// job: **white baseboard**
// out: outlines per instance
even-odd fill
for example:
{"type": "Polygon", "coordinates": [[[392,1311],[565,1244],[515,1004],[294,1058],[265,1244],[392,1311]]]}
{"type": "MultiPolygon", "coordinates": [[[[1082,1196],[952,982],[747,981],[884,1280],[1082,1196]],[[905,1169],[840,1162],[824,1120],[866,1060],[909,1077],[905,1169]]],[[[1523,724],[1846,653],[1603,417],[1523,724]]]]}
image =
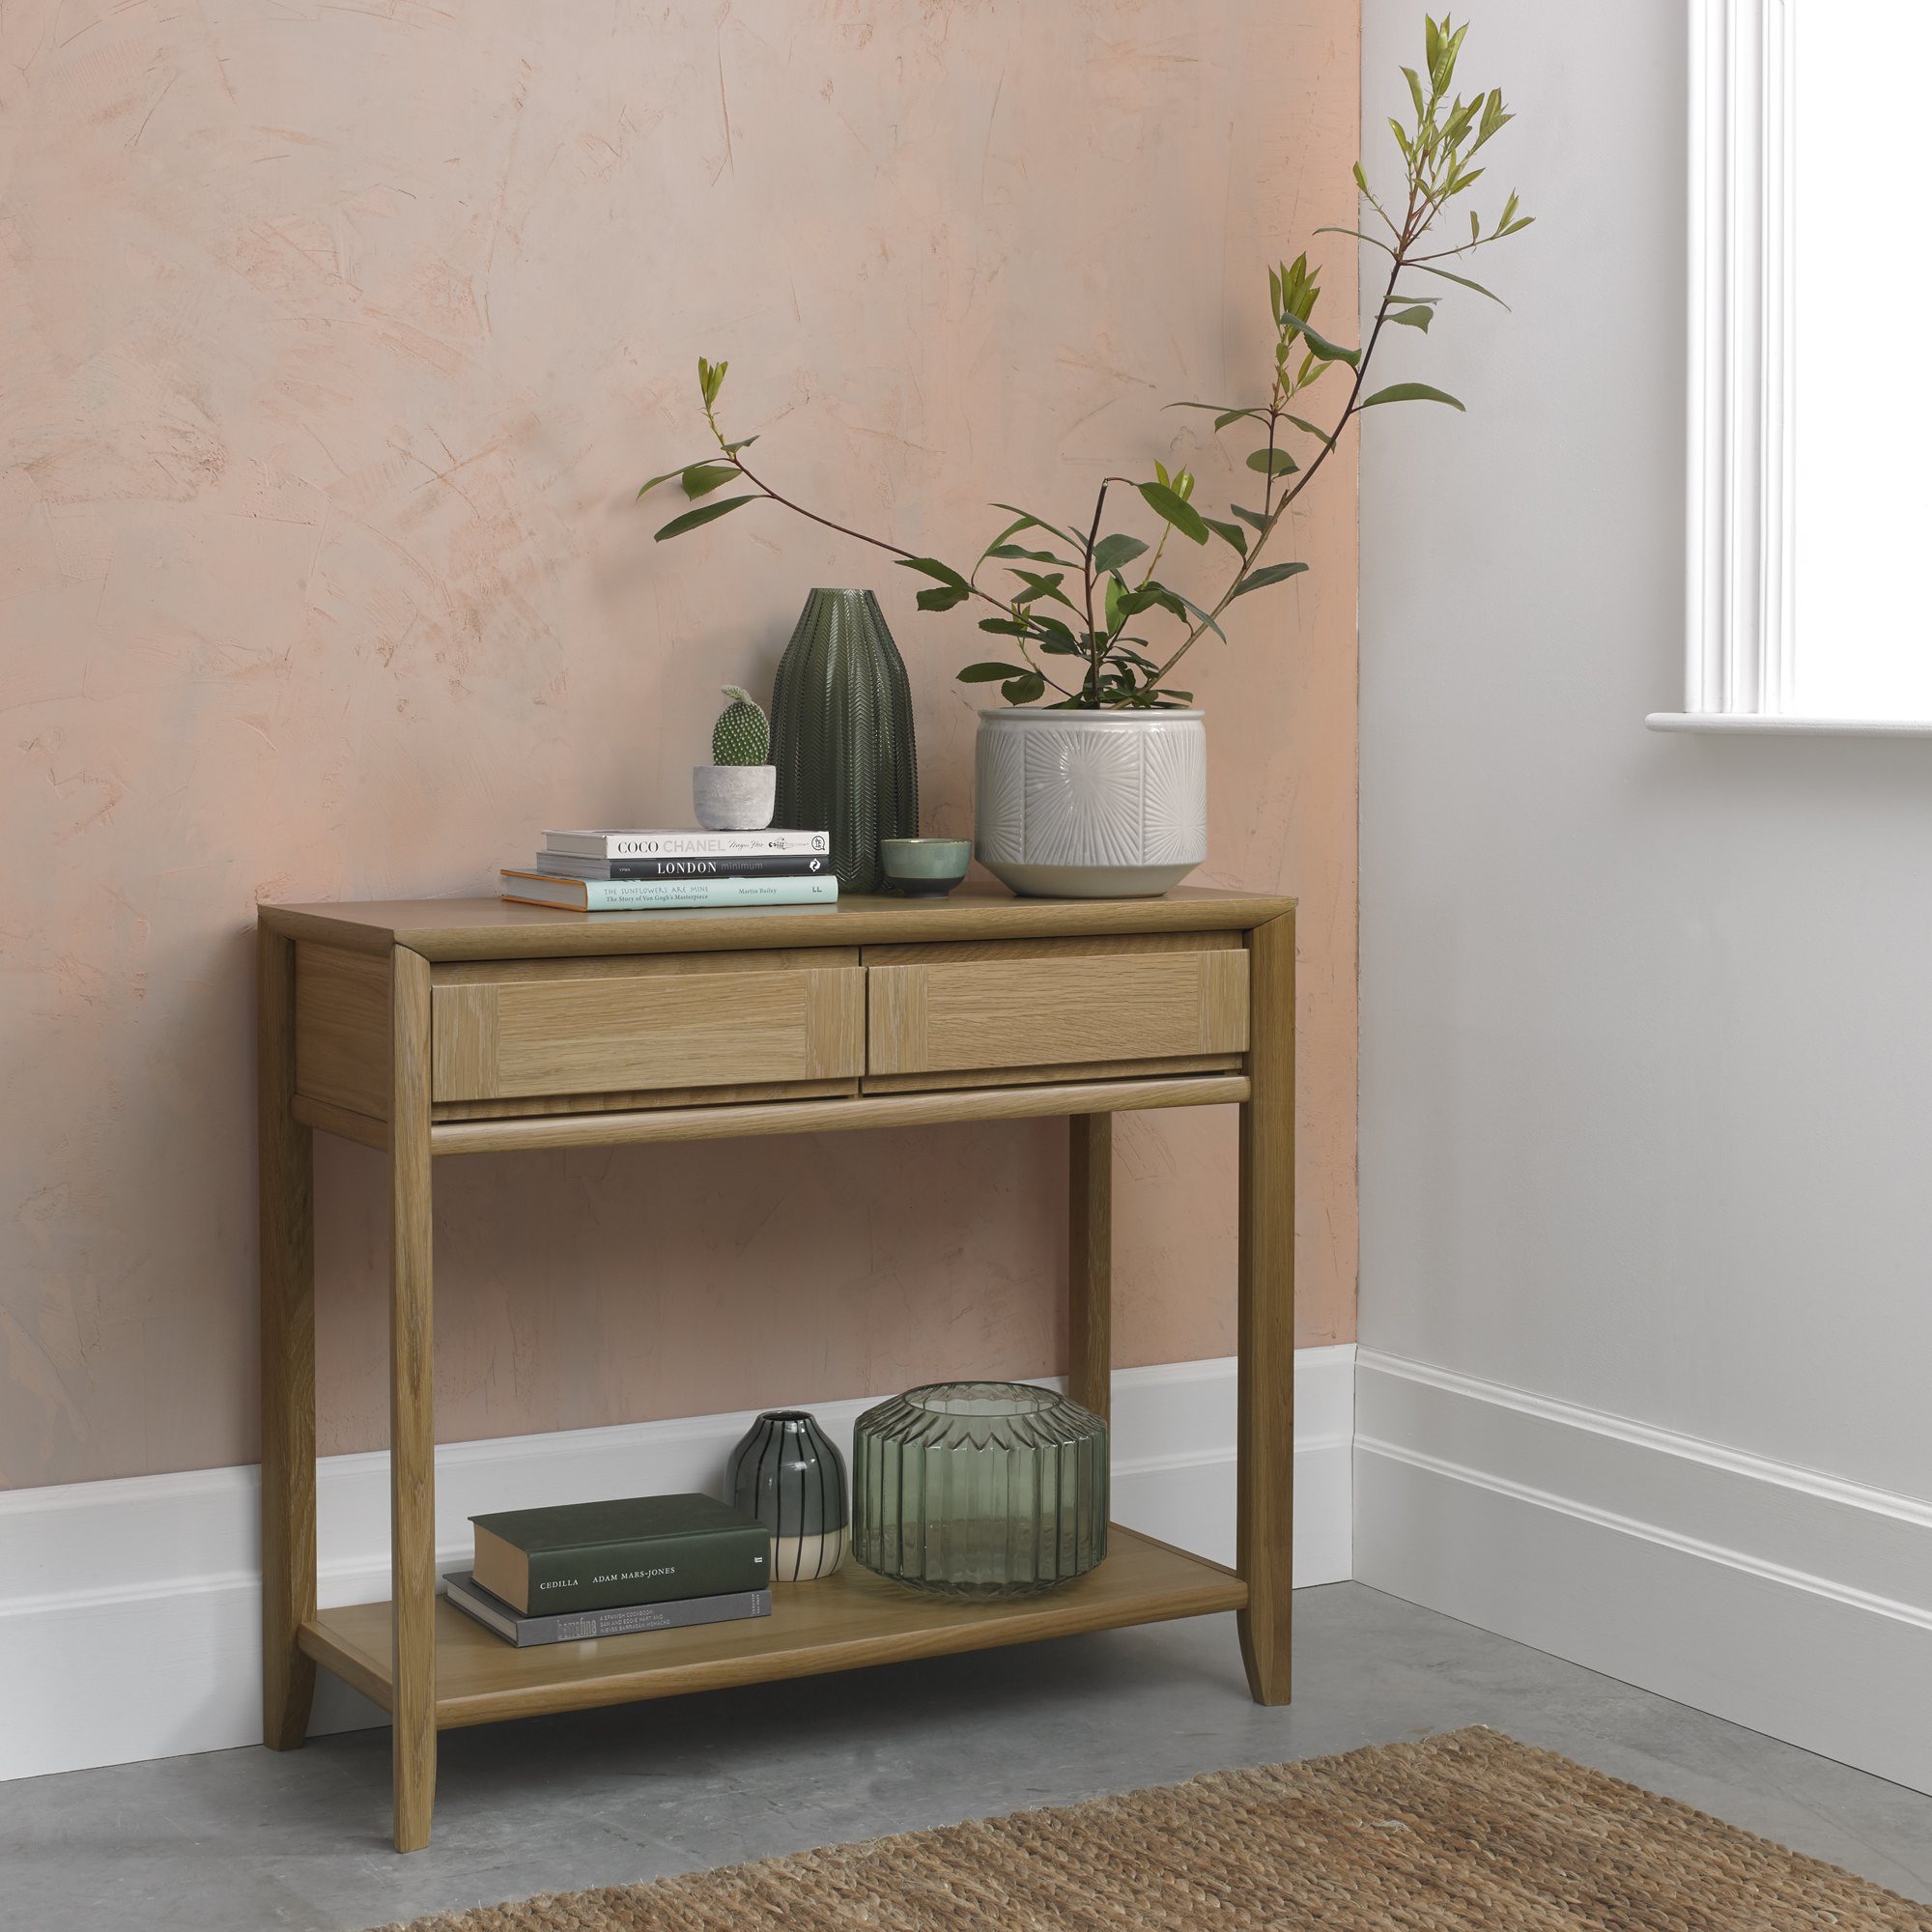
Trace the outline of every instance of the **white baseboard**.
{"type": "MultiPolygon", "coordinates": [[[[0,1779],[245,1745],[260,1740],[258,1470],[247,1466],[0,1493],[0,1779]]],[[[445,1445],[437,1451],[439,1568],[453,1568],[467,1556],[470,1513],[648,1490],[712,1489],[729,1448],[753,1419],[750,1412],[445,1445]]],[[[1124,1370],[1114,1377],[1114,1515],[1124,1523],[1225,1562],[1234,1559],[1236,1365],[1218,1360],[1124,1370]]],[[[1352,1432],[1353,1347],[1304,1350],[1296,1355],[1295,1563],[1298,1583],[1335,1582],[1350,1576],[1350,1443],[1352,1432]]],[[[387,1456],[378,1453],[324,1459],[317,1477],[321,1598],[325,1606],[369,1600],[387,1594],[387,1456]]],[[[330,1730],[386,1721],[375,1708],[323,1672],[314,1727],[330,1730]]],[[[810,1405],[843,1447],[868,1399],[810,1405]]]]}
{"type": "Polygon", "coordinates": [[[1924,1792],[1932,1790],[1932,1505],[1363,1348],[1357,1355],[1354,1574],[1363,1582],[1924,1792]]]}

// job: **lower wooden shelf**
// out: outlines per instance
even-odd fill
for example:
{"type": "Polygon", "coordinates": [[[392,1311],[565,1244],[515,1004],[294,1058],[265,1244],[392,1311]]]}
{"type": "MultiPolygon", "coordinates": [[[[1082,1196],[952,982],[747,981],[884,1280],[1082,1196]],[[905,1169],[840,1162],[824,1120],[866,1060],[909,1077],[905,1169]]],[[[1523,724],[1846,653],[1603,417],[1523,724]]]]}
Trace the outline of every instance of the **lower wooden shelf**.
{"type": "MultiPolygon", "coordinates": [[[[829,1580],[775,1588],[773,1613],[766,1618],[520,1650],[505,1643],[440,1599],[437,1606],[437,1724],[440,1729],[820,1673],[1245,1607],[1247,1585],[1228,1569],[1115,1525],[1106,1561],[1091,1575],[1041,1596],[967,1604],[892,1585],[851,1562],[829,1580]]],[[[391,1610],[387,1602],[323,1610],[300,1629],[301,1650],[386,1709],[391,1707],[391,1610]]]]}

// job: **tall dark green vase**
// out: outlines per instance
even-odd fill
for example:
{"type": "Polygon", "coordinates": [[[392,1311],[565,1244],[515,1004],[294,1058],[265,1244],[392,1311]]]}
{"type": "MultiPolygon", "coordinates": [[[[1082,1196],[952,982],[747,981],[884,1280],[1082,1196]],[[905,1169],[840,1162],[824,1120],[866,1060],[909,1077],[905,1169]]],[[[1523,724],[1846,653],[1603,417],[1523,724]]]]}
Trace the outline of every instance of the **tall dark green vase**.
{"type": "Polygon", "coordinates": [[[829,831],[836,873],[842,891],[871,893],[881,885],[880,839],[918,835],[918,793],[915,735],[906,669],[871,590],[813,589],[776,673],[771,711],[772,756],[778,772],[774,823],[786,828],[829,831]]]}

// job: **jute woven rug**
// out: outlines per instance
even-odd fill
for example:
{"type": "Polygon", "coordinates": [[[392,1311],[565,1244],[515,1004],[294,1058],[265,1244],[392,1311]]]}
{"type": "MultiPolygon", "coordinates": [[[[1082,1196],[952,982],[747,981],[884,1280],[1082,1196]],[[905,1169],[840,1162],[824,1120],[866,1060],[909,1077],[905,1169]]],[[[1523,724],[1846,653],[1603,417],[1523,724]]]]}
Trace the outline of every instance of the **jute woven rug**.
{"type": "Polygon", "coordinates": [[[1658,1796],[1478,1727],[1418,1743],[1373,1747],[1316,1761],[1201,1776],[1188,1783],[639,1885],[561,1894],[414,1921],[410,1932],[1927,1932],[1932,1910],[1658,1796]]]}

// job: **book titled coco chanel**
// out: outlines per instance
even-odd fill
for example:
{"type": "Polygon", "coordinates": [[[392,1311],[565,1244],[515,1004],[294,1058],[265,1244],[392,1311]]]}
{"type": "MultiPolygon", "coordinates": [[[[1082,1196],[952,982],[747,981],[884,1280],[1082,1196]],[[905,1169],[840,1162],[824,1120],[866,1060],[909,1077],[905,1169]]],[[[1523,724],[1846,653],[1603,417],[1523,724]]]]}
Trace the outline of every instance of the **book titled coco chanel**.
{"type": "Polygon", "coordinates": [[[524,1616],[551,1615],[766,1590],[771,1582],[770,1533],[762,1524],[707,1495],[680,1493],[503,1512],[474,1517],[474,1583],[524,1616]]]}

